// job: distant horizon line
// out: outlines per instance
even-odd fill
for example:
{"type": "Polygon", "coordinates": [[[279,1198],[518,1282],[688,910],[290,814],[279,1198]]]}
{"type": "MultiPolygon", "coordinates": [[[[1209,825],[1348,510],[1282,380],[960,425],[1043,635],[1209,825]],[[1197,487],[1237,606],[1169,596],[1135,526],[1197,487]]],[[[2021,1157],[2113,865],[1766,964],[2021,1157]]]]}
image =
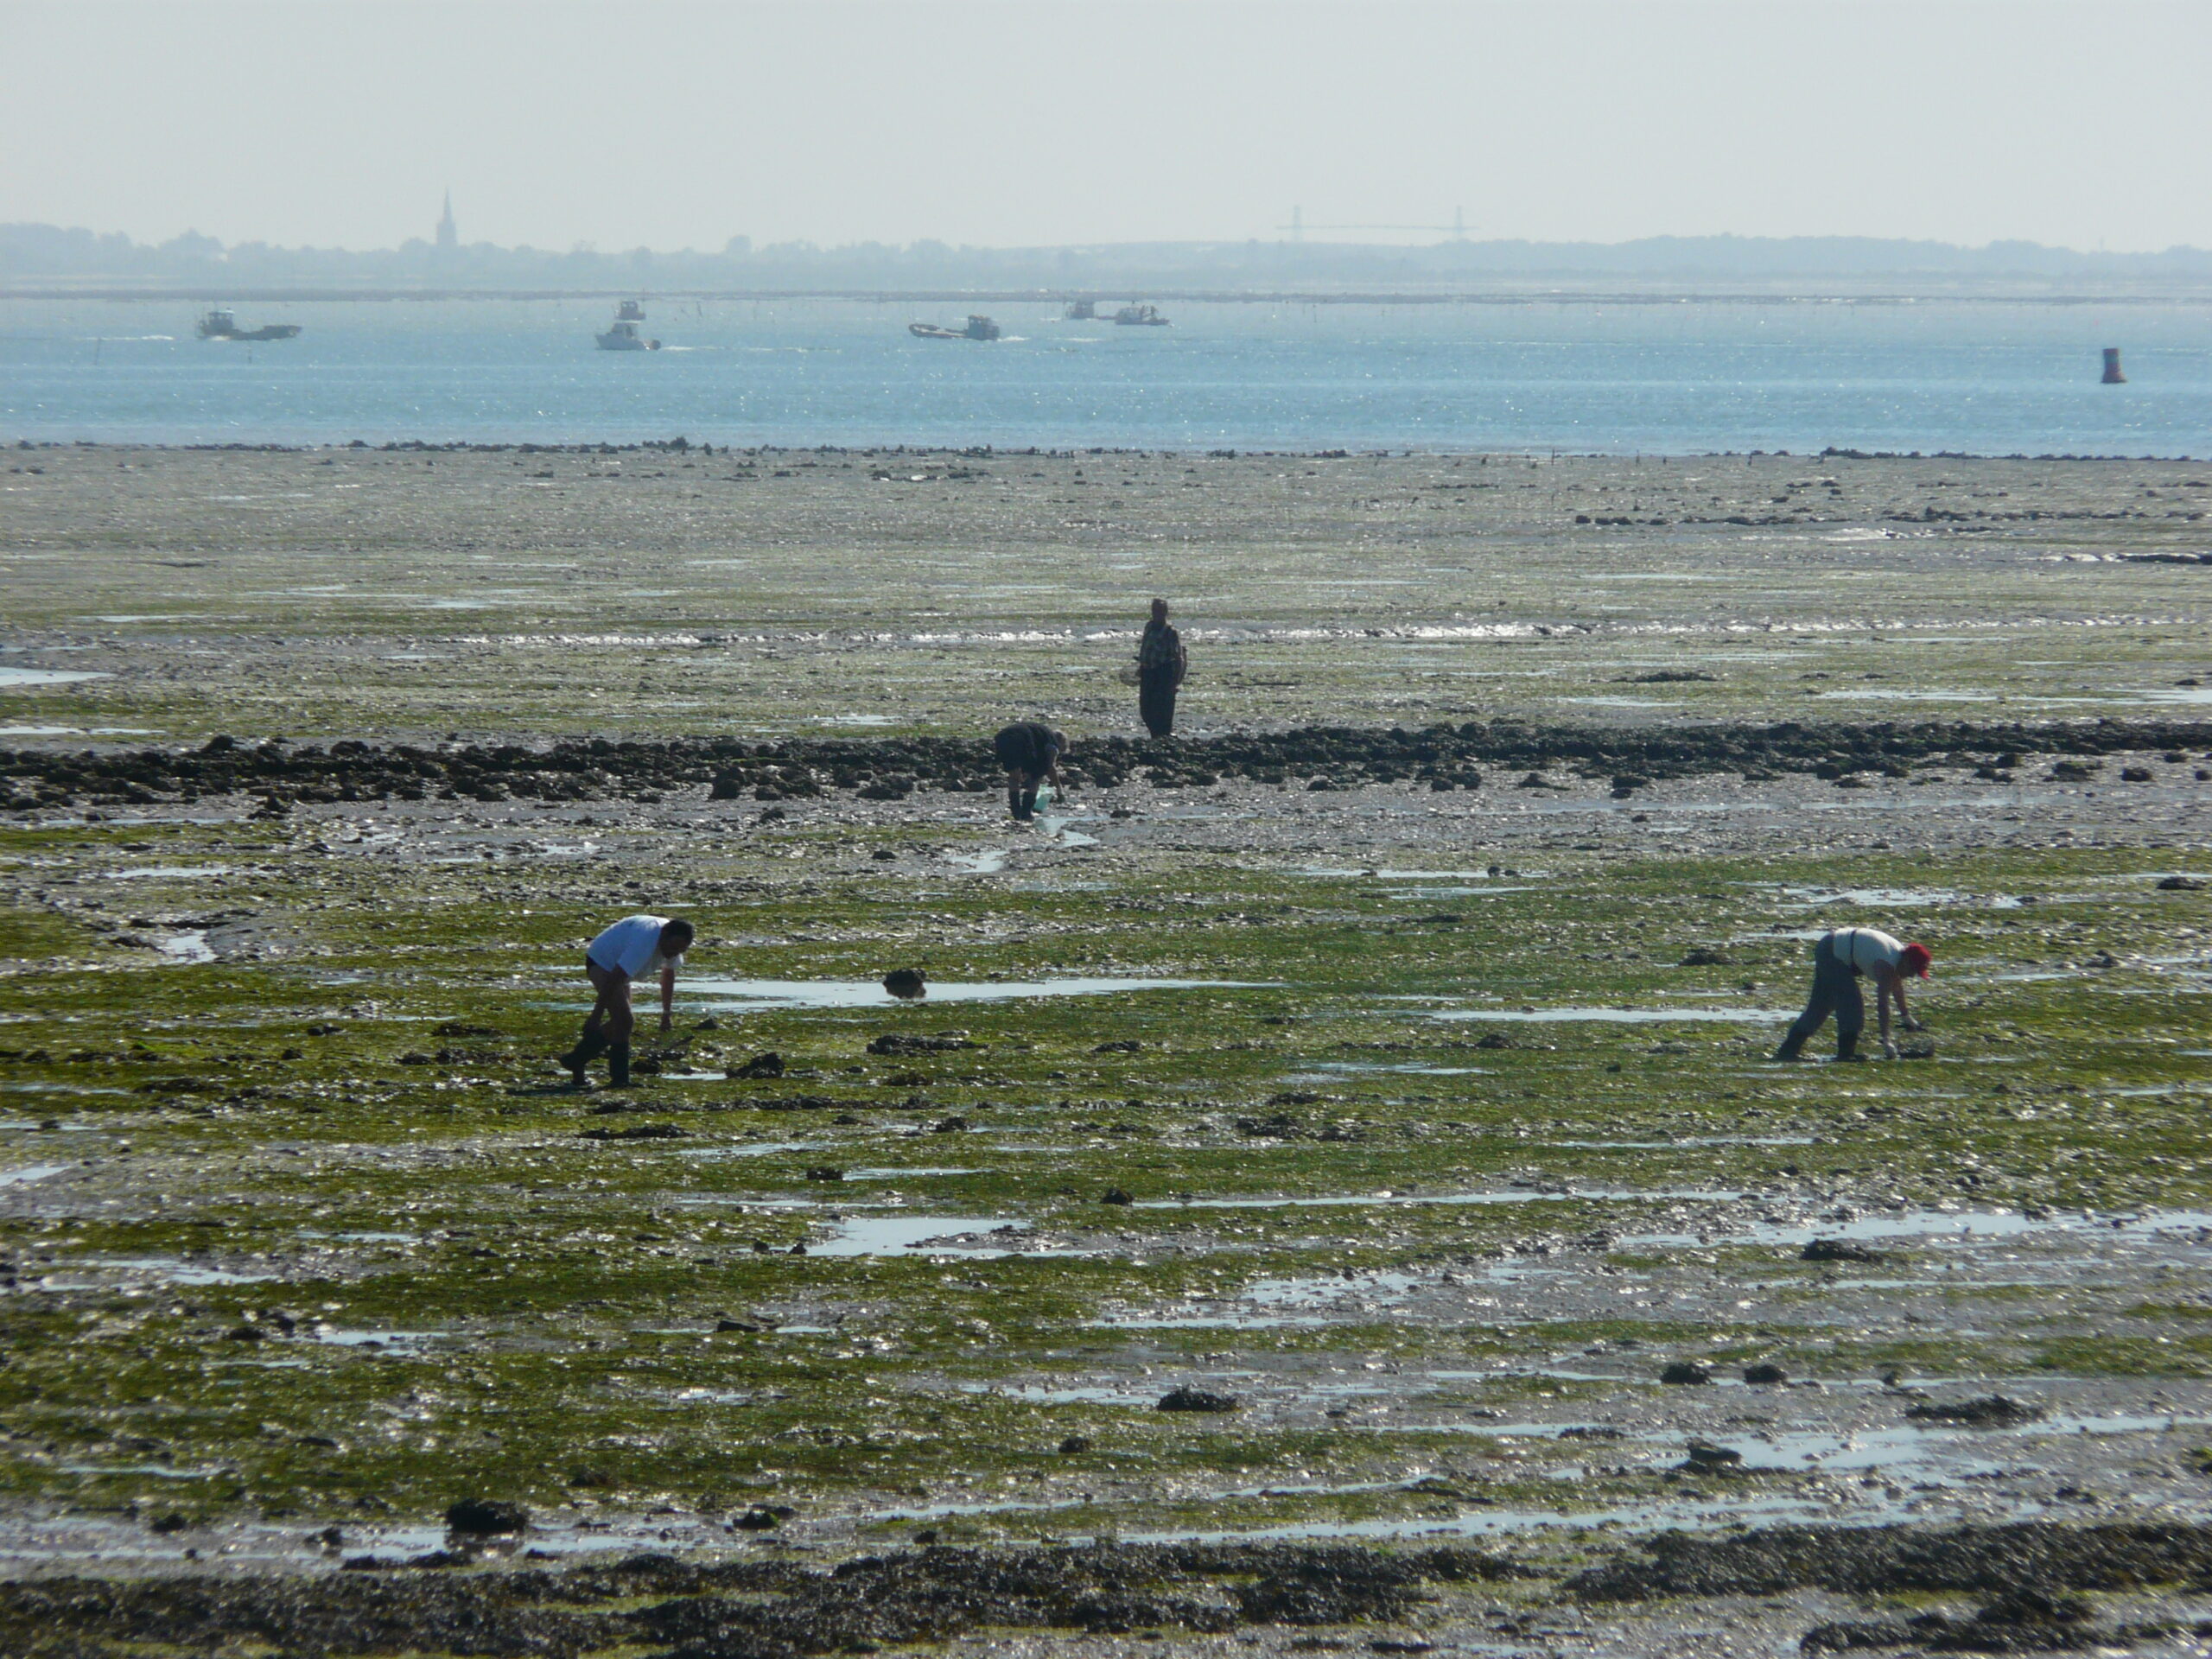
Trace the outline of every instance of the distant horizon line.
{"type": "Polygon", "coordinates": [[[1844,232],[1765,233],[1737,232],[1656,232],[1624,238],[1446,235],[1431,241],[1372,241],[1339,238],[1319,227],[1268,236],[1144,237],[1060,242],[953,242],[926,235],[902,241],[866,237],[830,244],[800,236],[770,241],[735,233],[717,248],[690,245],[666,249],[639,244],[607,248],[581,238],[564,248],[524,241],[505,244],[486,240],[442,242],[435,237],[408,237],[396,245],[359,247],[339,244],[283,243],[255,237],[230,242],[189,228],[162,240],[142,240],[131,232],[31,219],[0,220],[0,234],[40,232],[108,244],[118,242],[150,252],[201,248],[330,257],[488,252],[552,257],[759,257],[780,251],[817,257],[874,252],[1022,256],[1163,251],[1212,251],[1247,249],[1360,251],[1383,253],[1434,253],[1454,250],[1551,250],[1615,252],[1639,248],[1712,245],[1857,246],[1979,255],[2011,251],[2097,259],[2129,260],[2212,252],[2194,242],[2174,242],[2158,247],[2092,249],[2021,237],[1999,237],[1978,243],[1923,237],[1844,232]]]}

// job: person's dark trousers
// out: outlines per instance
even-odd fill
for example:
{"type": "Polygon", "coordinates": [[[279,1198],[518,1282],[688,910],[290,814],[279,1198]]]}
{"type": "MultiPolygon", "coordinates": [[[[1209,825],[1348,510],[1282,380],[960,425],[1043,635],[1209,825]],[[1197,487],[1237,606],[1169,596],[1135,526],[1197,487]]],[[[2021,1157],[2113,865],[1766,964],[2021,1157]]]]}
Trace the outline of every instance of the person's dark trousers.
{"type": "Polygon", "coordinates": [[[559,1064],[570,1071],[577,1087],[588,1084],[587,1069],[593,1060],[610,1046],[602,1029],[595,1025],[588,1027],[572,1050],[559,1058],[559,1064]]]}
{"type": "Polygon", "coordinates": [[[1140,671],[1140,715],[1150,734],[1156,738],[1172,735],[1178,687],[1175,670],[1172,664],[1140,671]]]}
{"type": "Polygon", "coordinates": [[[1825,939],[1816,957],[1812,989],[1806,1008],[1794,1022],[1777,1052],[1778,1058],[1794,1058],[1832,1013],[1836,1018],[1839,1058],[1853,1058],[1865,1023],[1864,999],[1857,976],[1847,965],[1836,957],[1825,939]]]}
{"type": "Polygon", "coordinates": [[[1008,788],[1008,804],[1011,816],[1020,821],[1031,821],[1035,816],[1037,785],[1025,775],[1016,774],[1010,779],[1008,788]]]}

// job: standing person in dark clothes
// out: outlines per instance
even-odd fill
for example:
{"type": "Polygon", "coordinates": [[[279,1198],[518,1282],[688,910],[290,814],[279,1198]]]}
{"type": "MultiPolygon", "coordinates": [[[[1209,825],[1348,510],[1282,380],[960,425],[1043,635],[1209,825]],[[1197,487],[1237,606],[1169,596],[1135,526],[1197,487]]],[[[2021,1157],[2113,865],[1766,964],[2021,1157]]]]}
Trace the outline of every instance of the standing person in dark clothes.
{"type": "Polygon", "coordinates": [[[1905,944],[1880,931],[1864,928],[1844,928],[1826,932],[1814,945],[1815,975],[1809,1000],[1773,1058],[1783,1062],[1798,1059],[1803,1046],[1833,1012],[1837,1020],[1838,1060],[1852,1061],[1862,1058],[1856,1050],[1865,1021],[1864,999],[1857,980],[1863,975],[1872,975],[1876,983],[1880,1037],[1885,1055],[1894,1059],[1897,1052],[1891,1035],[1890,1009],[1892,1000],[1906,1032],[1921,1029],[1906,1004],[1904,982],[1908,976],[1928,977],[1933,955],[1923,944],[1905,944]]]}
{"type": "Polygon", "coordinates": [[[1143,631],[1137,653],[1141,716],[1150,734],[1156,738],[1172,735],[1177,692],[1187,672],[1187,656],[1177,630],[1168,622],[1169,607],[1163,597],[1152,601],[1150,619],[1143,631]]]}
{"type": "Polygon", "coordinates": [[[632,982],[658,969],[662,1032],[671,1030],[677,967],[696,936],[691,922],[640,913],[612,925],[594,938],[586,950],[586,973],[597,997],[575,1048],[558,1058],[579,1088],[588,1085],[588,1066],[602,1052],[608,1053],[611,1085],[620,1088],[629,1085],[630,1045],[635,1022],[631,999],[632,982]]]}
{"type": "Polygon", "coordinates": [[[1062,733],[1034,721],[1009,725],[996,734],[994,746],[996,757],[1008,772],[1008,810],[1016,821],[1029,822],[1034,818],[1039,785],[1046,779],[1064,789],[1057,769],[1059,758],[1067,752],[1068,741],[1062,733]]]}

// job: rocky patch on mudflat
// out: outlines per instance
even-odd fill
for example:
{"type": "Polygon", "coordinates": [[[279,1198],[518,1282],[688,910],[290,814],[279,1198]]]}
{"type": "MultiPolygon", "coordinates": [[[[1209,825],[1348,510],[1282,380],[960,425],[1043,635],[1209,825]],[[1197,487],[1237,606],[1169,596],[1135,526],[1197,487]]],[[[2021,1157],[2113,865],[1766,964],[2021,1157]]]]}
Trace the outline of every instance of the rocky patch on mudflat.
{"type": "MultiPolygon", "coordinates": [[[[697,737],[658,741],[563,740],[548,744],[247,743],[220,735],[195,748],[0,750],[0,810],[191,802],[207,796],[260,796],[264,813],[281,815],[296,804],[380,800],[660,801],[667,793],[704,787],[710,799],[776,801],[837,795],[902,800],[918,789],[989,794],[1004,782],[986,741],[925,737],[763,741],[697,737]]],[[[2033,758],[2070,760],[2082,777],[2097,757],[2139,751],[2203,751],[2212,744],[2212,721],[2099,720],[2095,721],[1878,723],[1724,722],[1644,728],[1491,721],[1411,729],[1320,727],[1184,740],[1087,739],[1062,766],[1071,785],[1097,786],[1207,787],[1231,779],[1319,791],[1405,782],[1440,791],[1483,787],[1486,766],[1541,781],[1548,770],[1606,779],[1624,796],[1659,779],[1713,773],[1805,773],[1840,784],[1936,763],[2009,775],[2033,758]]]]}
{"type": "Polygon", "coordinates": [[[1392,1554],[1354,1545],[1096,1546],[994,1552],[939,1548],[854,1559],[827,1571],[780,1562],[690,1564],[665,1554],[640,1554],[608,1567],[453,1573],[467,1554],[443,1550],[418,1567],[303,1577],[195,1576],[122,1583],[62,1580],[0,1586],[0,1646],[26,1659],[118,1652],[117,1644],[163,1644],[203,1651],[243,1641],[288,1653],[531,1656],[622,1649],[676,1659],[781,1659],[801,1654],[873,1651],[884,1644],[946,1640],[981,1628],[1040,1628],[1107,1634],[1165,1629],[1219,1633],[1244,1625],[1329,1625],[1403,1619],[1426,1599],[1425,1584],[1512,1580],[1525,1570],[1479,1549],[1451,1548],[1392,1554]],[[644,1602],[624,1611],[606,1611],[614,1602],[644,1602]]]}

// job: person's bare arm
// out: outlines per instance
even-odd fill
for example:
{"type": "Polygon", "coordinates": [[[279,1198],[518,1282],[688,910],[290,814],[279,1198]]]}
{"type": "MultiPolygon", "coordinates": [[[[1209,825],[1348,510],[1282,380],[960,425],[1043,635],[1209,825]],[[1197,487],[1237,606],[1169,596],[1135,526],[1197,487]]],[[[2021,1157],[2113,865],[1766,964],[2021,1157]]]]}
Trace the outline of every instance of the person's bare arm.
{"type": "Polygon", "coordinates": [[[660,977],[661,1014],[661,1030],[665,1033],[672,1028],[672,1014],[676,982],[676,964],[671,961],[663,963],[660,977]]]}
{"type": "Polygon", "coordinates": [[[1910,1011],[1906,998],[1906,976],[1901,973],[1894,976],[1893,993],[1903,1030],[1909,1032],[1916,1032],[1922,1028],[1921,1023],[1910,1011]]]}

